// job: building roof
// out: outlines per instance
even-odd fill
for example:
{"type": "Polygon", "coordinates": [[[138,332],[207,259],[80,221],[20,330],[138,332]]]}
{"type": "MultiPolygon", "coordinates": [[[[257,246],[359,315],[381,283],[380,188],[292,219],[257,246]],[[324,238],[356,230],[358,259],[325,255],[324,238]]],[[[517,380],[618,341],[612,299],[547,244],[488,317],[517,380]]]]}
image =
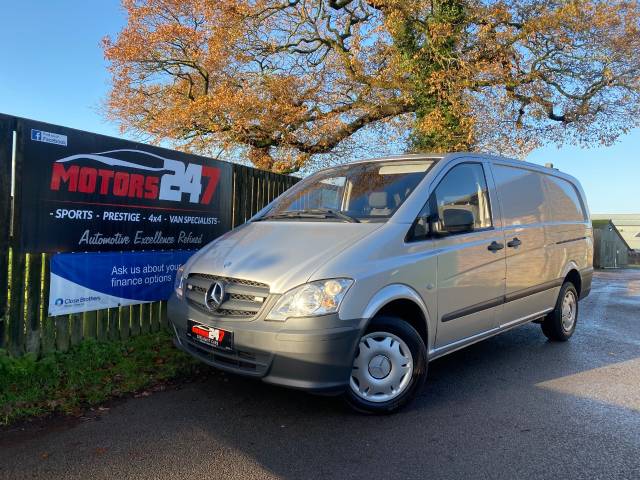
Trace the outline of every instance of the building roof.
{"type": "Polygon", "coordinates": [[[620,239],[622,241],[629,251],[635,250],[630,246],[611,219],[592,219],[592,225],[594,229],[605,229],[610,226],[616,233],[620,239]]]}
{"type": "Polygon", "coordinates": [[[632,248],[639,252],[640,252],[640,213],[635,214],[592,214],[591,216],[592,220],[609,220],[614,224],[625,240],[632,248]]]}
{"type": "Polygon", "coordinates": [[[603,220],[611,220],[615,224],[621,226],[640,226],[640,213],[636,214],[591,214],[592,219],[603,220]]]}

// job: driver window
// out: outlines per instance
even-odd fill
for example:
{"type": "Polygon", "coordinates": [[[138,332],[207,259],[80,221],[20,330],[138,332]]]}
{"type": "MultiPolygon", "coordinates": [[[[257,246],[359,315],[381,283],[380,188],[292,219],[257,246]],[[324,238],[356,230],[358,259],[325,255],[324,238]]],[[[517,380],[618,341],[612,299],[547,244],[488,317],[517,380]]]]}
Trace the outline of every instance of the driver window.
{"type": "Polygon", "coordinates": [[[463,163],[452,168],[445,176],[434,191],[435,201],[438,216],[436,229],[445,232],[444,217],[458,217],[466,211],[471,213],[473,217],[473,230],[488,228],[492,226],[489,198],[483,167],[480,163],[463,163]]]}

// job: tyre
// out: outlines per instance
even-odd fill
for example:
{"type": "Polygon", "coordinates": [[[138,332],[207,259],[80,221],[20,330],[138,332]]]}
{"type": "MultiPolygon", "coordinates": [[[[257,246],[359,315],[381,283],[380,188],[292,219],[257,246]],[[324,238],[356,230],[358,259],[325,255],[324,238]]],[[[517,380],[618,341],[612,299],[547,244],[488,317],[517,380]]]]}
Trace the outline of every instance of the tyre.
{"type": "Polygon", "coordinates": [[[345,396],[347,403],[354,409],[362,413],[377,414],[387,414],[395,412],[410,402],[421,389],[426,378],[427,368],[427,352],[424,342],[416,330],[402,319],[389,316],[381,316],[373,319],[365,333],[361,338],[357,347],[349,384],[345,396]]]}
{"type": "Polygon", "coordinates": [[[562,286],[554,309],[544,319],[541,325],[544,334],[550,341],[567,341],[573,334],[576,328],[578,317],[578,297],[577,290],[571,282],[565,282],[562,286]]]}

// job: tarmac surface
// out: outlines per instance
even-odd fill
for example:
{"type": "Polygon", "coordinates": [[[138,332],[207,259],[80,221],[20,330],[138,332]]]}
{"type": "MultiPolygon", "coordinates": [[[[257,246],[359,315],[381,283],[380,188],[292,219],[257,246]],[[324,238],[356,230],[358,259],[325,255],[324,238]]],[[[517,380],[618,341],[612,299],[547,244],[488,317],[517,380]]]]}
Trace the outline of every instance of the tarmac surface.
{"type": "Polygon", "coordinates": [[[580,304],[579,325],[573,338],[567,343],[548,343],[537,324],[529,324],[430,363],[428,382],[418,399],[399,414],[382,417],[369,417],[351,413],[339,399],[313,396],[214,371],[201,380],[145,397],[116,402],[81,419],[52,419],[0,431],[0,479],[178,479],[347,478],[450,479],[475,478],[500,479],[538,478],[640,479],[640,269],[596,272],[592,294],[580,304]]]}

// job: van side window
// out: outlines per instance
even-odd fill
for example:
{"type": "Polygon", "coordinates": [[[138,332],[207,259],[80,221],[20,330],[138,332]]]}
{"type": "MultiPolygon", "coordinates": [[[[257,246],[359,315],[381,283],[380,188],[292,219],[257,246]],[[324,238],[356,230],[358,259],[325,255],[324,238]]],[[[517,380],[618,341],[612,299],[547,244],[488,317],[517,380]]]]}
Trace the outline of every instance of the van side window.
{"type": "Polygon", "coordinates": [[[494,164],[493,169],[496,185],[501,203],[505,226],[524,225],[536,224],[546,221],[548,216],[543,184],[543,175],[531,170],[494,164]]]}
{"type": "Polygon", "coordinates": [[[570,182],[558,177],[547,175],[546,181],[550,199],[551,210],[551,214],[553,221],[571,222],[581,222],[585,221],[586,217],[582,202],[575,188],[570,182]]]}
{"type": "MultiPolygon", "coordinates": [[[[434,192],[435,201],[430,202],[437,210],[437,230],[446,231],[444,223],[445,217],[468,211],[473,215],[473,230],[492,227],[491,212],[488,191],[483,166],[478,163],[463,163],[452,168],[439,183],[434,192]]],[[[448,233],[454,233],[450,229],[448,233]]]]}

